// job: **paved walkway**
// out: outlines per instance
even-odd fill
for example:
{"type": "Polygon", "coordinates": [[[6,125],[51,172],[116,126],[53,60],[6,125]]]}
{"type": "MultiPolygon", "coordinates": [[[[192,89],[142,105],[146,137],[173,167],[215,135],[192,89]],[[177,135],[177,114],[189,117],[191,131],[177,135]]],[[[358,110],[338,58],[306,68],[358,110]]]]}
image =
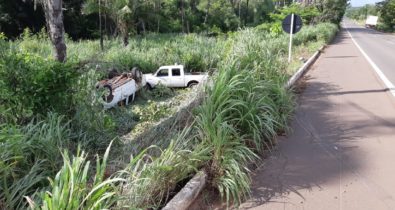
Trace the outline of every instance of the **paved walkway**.
{"type": "Polygon", "coordinates": [[[292,124],[293,133],[287,137],[280,139],[278,150],[267,160],[265,165],[253,176],[253,198],[242,205],[242,209],[278,209],[335,210],[339,209],[374,210],[395,209],[395,99],[386,89],[369,64],[355,46],[346,32],[342,31],[333,44],[326,49],[307,76],[307,87],[300,97],[295,119],[292,124]]]}

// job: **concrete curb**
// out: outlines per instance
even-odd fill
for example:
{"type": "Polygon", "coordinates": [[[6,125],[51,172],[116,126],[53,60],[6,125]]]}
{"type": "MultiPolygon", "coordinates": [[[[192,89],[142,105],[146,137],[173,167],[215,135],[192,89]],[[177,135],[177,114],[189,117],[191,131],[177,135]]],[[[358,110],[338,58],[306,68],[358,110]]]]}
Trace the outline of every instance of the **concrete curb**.
{"type": "Polygon", "coordinates": [[[319,50],[315,52],[313,56],[309,58],[307,62],[294,74],[293,75],[288,81],[285,86],[286,89],[288,89],[292,88],[295,84],[306,72],[309,68],[317,59],[325,47],[326,46],[322,46],[319,50]]]}
{"type": "Polygon", "coordinates": [[[167,204],[162,210],[185,210],[189,208],[189,207],[197,197],[205,186],[207,178],[207,174],[203,171],[199,171],[181,190],[174,198],[170,200],[167,204]]]}

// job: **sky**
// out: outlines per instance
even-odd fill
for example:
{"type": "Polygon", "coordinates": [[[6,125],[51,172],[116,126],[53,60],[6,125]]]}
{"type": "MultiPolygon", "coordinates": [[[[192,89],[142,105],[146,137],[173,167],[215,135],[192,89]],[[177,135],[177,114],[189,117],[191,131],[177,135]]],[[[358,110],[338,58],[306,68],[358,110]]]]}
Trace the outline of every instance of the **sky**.
{"type": "Polygon", "coordinates": [[[382,1],[383,0],[351,0],[351,5],[354,7],[364,6],[366,4],[374,4],[374,3],[382,1]]]}

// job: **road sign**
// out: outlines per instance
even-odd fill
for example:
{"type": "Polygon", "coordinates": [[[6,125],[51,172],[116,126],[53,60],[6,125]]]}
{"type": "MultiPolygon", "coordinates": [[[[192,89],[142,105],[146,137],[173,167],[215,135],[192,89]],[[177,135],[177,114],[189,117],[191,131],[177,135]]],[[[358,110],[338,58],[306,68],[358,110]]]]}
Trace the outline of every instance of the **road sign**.
{"type": "Polygon", "coordinates": [[[284,19],[282,23],[282,27],[285,32],[289,34],[291,34],[291,29],[293,32],[292,34],[295,34],[300,31],[303,25],[303,24],[302,20],[300,16],[294,14],[290,14],[284,19]],[[292,20],[292,16],[294,16],[294,20],[292,20]],[[292,25],[292,21],[293,23],[293,28],[292,25]]]}
{"type": "Polygon", "coordinates": [[[303,24],[300,16],[294,14],[290,14],[283,20],[282,27],[285,32],[290,34],[288,61],[289,63],[291,62],[292,54],[292,47],[293,35],[301,30],[303,24]]]}

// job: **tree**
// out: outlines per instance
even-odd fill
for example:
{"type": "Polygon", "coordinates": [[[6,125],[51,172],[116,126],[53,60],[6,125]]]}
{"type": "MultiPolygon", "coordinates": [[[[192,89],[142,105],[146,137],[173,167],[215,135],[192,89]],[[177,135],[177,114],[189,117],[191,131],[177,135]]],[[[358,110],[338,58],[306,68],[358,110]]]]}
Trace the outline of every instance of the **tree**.
{"type": "Polygon", "coordinates": [[[302,18],[304,24],[311,24],[315,18],[319,17],[320,13],[318,12],[317,8],[312,5],[303,6],[305,5],[298,3],[294,3],[296,4],[292,4],[289,6],[285,6],[281,8],[277,9],[277,12],[270,15],[273,20],[277,22],[281,22],[287,15],[294,13],[298,15],[302,18]]]}
{"type": "Polygon", "coordinates": [[[239,25],[240,21],[239,17],[237,16],[235,11],[230,1],[228,0],[204,0],[199,2],[198,8],[204,15],[204,19],[203,26],[207,29],[211,29],[215,33],[219,29],[225,31],[236,30],[239,25]]]}
{"type": "Polygon", "coordinates": [[[100,15],[104,15],[108,16],[116,23],[117,29],[122,38],[125,47],[128,45],[128,37],[130,30],[132,24],[134,24],[133,20],[133,16],[139,4],[139,0],[115,0],[109,3],[102,3],[102,0],[86,0],[83,9],[83,13],[85,14],[100,13],[100,15]]]}
{"type": "Polygon", "coordinates": [[[393,31],[395,28],[395,0],[387,0],[377,3],[377,5],[380,15],[381,22],[383,23],[382,29],[390,31],[393,31]]]}
{"type": "Polygon", "coordinates": [[[352,19],[361,20],[366,19],[368,15],[372,15],[377,16],[378,14],[377,7],[378,6],[366,4],[368,5],[362,6],[364,7],[348,8],[345,15],[350,18],[352,19]]]}
{"type": "Polygon", "coordinates": [[[45,26],[45,19],[44,14],[41,7],[38,7],[35,11],[34,7],[35,3],[31,1],[19,0],[0,0],[0,31],[5,33],[8,38],[14,38],[24,31],[24,29],[28,27],[32,32],[37,32],[45,26]]]}
{"type": "Polygon", "coordinates": [[[314,4],[317,8],[321,15],[317,17],[317,21],[322,22],[330,22],[338,24],[340,23],[345,13],[349,0],[317,0],[314,4]]]}
{"type": "Polygon", "coordinates": [[[60,62],[65,62],[67,57],[67,48],[65,42],[64,33],[65,35],[63,20],[62,4],[62,0],[42,0],[46,21],[49,33],[49,36],[54,48],[54,58],[60,62]]]}

